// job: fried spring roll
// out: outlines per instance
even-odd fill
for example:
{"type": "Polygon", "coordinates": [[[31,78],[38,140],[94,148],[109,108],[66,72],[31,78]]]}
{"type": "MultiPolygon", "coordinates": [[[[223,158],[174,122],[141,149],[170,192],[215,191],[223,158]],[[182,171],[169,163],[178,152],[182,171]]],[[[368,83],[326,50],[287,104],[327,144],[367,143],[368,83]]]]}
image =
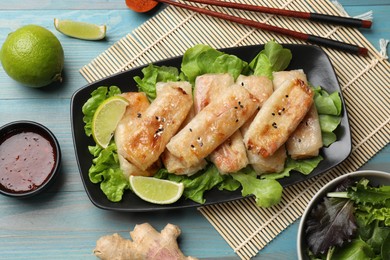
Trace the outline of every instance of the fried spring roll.
{"type": "Polygon", "coordinates": [[[161,92],[145,111],[146,112],[138,114],[132,128],[127,130],[128,138],[124,144],[125,158],[143,171],[147,169],[157,161],[164,150],[166,145],[174,134],[175,134],[186,117],[192,106],[192,89],[190,83],[186,82],[170,82],[166,83],[157,83],[156,89],[161,92]]]}
{"type": "Polygon", "coordinates": [[[240,75],[237,79],[236,83],[239,85],[243,86],[245,88],[253,95],[258,99],[258,105],[261,107],[264,103],[271,95],[273,92],[273,84],[271,80],[267,77],[263,76],[259,76],[251,75],[250,76],[240,75]]]}
{"type": "Polygon", "coordinates": [[[167,149],[175,156],[182,160],[186,166],[190,166],[195,165],[205,158],[244,124],[247,119],[254,113],[257,108],[257,99],[244,88],[241,86],[232,86],[227,89],[219,98],[214,100],[197,114],[191,122],[186,125],[180,132],[173,137],[167,145],[167,149]]]}
{"type": "Polygon", "coordinates": [[[240,130],[239,129],[231,136],[219,146],[210,154],[210,159],[214,164],[217,168],[220,173],[224,174],[233,173],[238,171],[247,166],[249,162],[246,152],[246,150],[240,130]]]}
{"type": "Polygon", "coordinates": [[[183,160],[175,156],[166,149],[162,155],[161,157],[164,165],[169,173],[172,173],[176,175],[185,175],[190,176],[205,168],[207,164],[207,163],[206,159],[200,160],[200,162],[192,166],[186,167],[183,161],[183,160]]]}
{"type": "Polygon", "coordinates": [[[310,108],[313,103],[313,91],[301,79],[295,79],[286,84],[284,84],[276,89],[263,105],[250,126],[244,136],[244,142],[248,150],[258,154],[265,158],[269,157],[277,151],[286,141],[302,120],[310,108]]]}
{"type": "MultiPolygon", "coordinates": [[[[278,172],[284,169],[285,161],[287,157],[285,147],[281,146],[272,156],[265,158],[258,154],[248,150],[247,155],[249,163],[258,175],[262,175],[262,174],[278,172]]],[[[250,75],[252,76],[246,76],[240,75],[237,80],[237,82],[246,88],[259,99],[259,109],[263,106],[264,102],[272,95],[273,91],[273,82],[267,77],[250,75]]],[[[244,135],[248,129],[257,113],[255,113],[240,129],[242,134],[244,135]]]]}
{"type": "Polygon", "coordinates": [[[125,144],[127,137],[127,129],[133,127],[132,125],[138,114],[144,112],[150,104],[145,94],[141,92],[128,92],[126,93],[120,94],[130,102],[126,110],[124,115],[118,125],[115,132],[114,138],[117,148],[118,155],[120,167],[123,173],[127,178],[131,175],[151,176],[154,175],[158,168],[158,162],[148,169],[144,170],[140,169],[124,158],[125,154],[123,145],[125,144]]]}
{"type": "Polygon", "coordinates": [[[194,96],[194,103],[195,113],[198,113],[211,102],[211,100],[218,98],[226,89],[234,84],[234,79],[231,75],[226,73],[227,74],[205,74],[197,77],[195,81],[194,96]]]}
{"type": "MultiPolygon", "coordinates": [[[[240,75],[237,79],[237,83],[245,88],[258,99],[258,109],[260,109],[266,100],[270,97],[273,92],[273,83],[268,77],[251,75],[250,76],[240,75]]],[[[240,128],[242,135],[244,135],[247,130],[252,122],[257,113],[256,111],[249,120],[240,128]]]]}
{"type": "MultiPolygon", "coordinates": [[[[249,163],[246,154],[246,149],[244,145],[241,133],[237,130],[236,132],[220,145],[210,154],[209,158],[217,168],[219,172],[224,174],[236,172],[243,168],[249,163]]],[[[196,114],[210,103],[211,101],[219,98],[223,92],[234,84],[234,78],[229,74],[206,74],[197,77],[195,82],[194,103],[196,114]]]]}
{"type": "Polygon", "coordinates": [[[315,105],[313,104],[311,108],[305,117],[302,121],[297,128],[289,138],[286,143],[287,153],[294,159],[304,159],[314,157],[319,155],[319,151],[323,145],[321,129],[319,121],[318,113],[315,105]]]}
{"type": "Polygon", "coordinates": [[[266,158],[262,157],[262,156],[255,153],[249,152],[248,151],[248,156],[250,163],[252,167],[258,175],[260,175],[270,173],[276,173],[282,171],[284,168],[287,157],[286,149],[284,145],[282,145],[274,154],[266,158]]]}
{"type": "Polygon", "coordinates": [[[273,72],[273,83],[275,91],[276,89],[284,84],[288,84],[291,81],[296,79],[300,79],[301,80],[306,84],[308,83],[306,75],[302,69],[296,69],[298,70],[283,71],[273,72]]]}
{"type": "MultiPolygon", "coordinates": [[[[183,163],[183,161],[173,155],[166,149],[165,150],[161,156],[162,161],[165,167],[169,173],[172,173],[178,175],[188,175],[188,176],[192,175],[206,167],[207,163],[205,159],[201,160],[198,164],[188,167],[186,167],[183,163]]],[[[191,121],[195,115],[194,109],[193,105],[185,120],[180,128],[181,129],[191,121]]]]}
{"type": "MultiPolygon", "coordinates": [[[[323,145],[322,140],[322,135],[319,121],[318,114],[315,104],[313,103],[308,113],[288,139],[286,143],[287,153],[294,159],[303,159],[313,157],[318,155],[320,149],[323,145]]],[[[290,71],[273,72],[273,81],[275,86],[279,86],[290,80],[294,80],[296,78],[300,79],[307,84],[307,78],[303,70],[294,70],[290,71]]]]}

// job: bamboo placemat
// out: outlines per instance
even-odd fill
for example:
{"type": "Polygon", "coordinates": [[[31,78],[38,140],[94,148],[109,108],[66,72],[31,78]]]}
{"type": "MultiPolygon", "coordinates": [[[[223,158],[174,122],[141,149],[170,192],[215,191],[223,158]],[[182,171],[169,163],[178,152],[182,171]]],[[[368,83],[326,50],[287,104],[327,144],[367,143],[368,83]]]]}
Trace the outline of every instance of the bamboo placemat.
{"type": "MultiPolygon", "coordinates": [[[[370,53],[366,58],[329,49],[324,49],[333,64],[341,86],[349,115],[352,137],[352,152],[350,157],[337,167],[322,175],[284,189],[283,198],[280,204],[269,209],[257,208],[253,198],[245,198],[241,200],[198,208],[201,212],[242,259],[248,259],[254,256],[268,243],[287,227],[300,217],[311,198],[322,186],[334,178],[344,173],[357,170],[390,141],[389,107],[390,101],[390,65],[384,54],[379,53],[359,31],[355,29],[312,23],[308,21],[213,7],[208,8],[271,24],[367,47],[370,53]]],[[[265,43],[273,38],[280,43],[303,43],[293,39],[216,19],[173,7],[167,7],[140,27],[124,37],[80,70],[88,82],[92,82],[115,73],[163,59],[180,55],[188,48],[198,43],[205,43],[217,48],[221,48],[265,43]]],[[[244,3],[337,15],[344,15],[335,5],[326,0],[238,0],[244,3]]]]}

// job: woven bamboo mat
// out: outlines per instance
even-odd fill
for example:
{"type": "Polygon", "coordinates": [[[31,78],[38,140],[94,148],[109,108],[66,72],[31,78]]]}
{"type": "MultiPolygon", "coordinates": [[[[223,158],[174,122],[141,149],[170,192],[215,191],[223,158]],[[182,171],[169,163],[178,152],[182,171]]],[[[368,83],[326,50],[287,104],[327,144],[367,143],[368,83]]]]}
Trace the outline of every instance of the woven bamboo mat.
{"type": "MultiPolygon", "coordinates": [[[[241,200],[198,208],[201,212],[242,259],[248,259],[254,256],[268,243],[287,227],[299,218],[313,195],[327,182],[344,173],[357,170],[390,141],[389,107],[390,99],[390,65],[385,56],[377,51],[359,31],[355,29],[311,23],[301,20],[277,17],[272,15],[261,14],[210,7],[212,9],[274,25],[342,41],[364,46],[369,49],[369,54],[366,58],[329,49],[324,49],[333,64],[341,86],[349,115],[353,144],[351,156],[337,167],[322,175],[284,189],[283,199],[279,205],[268,209],[258,208],[252,198],[246,198],[241,200]]],[[[290,38],[223,21],[173,7],[168,7],[134,31],[124,37],[80,70],[89,83],[115,73],[150,63],[159,60],[180,55],[188,48],[198,43],[203,43],[219,48],[265,43],[273,38],[280,43],[303,43],[290,38]]],[[[338,15],[344,15],[335,5],[326,0],[238,0],[244,3],[338,15]]]]}

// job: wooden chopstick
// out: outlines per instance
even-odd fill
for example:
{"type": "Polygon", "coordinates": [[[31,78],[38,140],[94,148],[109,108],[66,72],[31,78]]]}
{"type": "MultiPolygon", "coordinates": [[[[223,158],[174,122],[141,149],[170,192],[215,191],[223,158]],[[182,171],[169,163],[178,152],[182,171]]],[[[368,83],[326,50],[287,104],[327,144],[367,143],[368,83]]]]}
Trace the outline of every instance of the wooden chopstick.
{"type": "Polygon", "coordinates": [[[331,23],[337,25],[359,28],[371,28],[372,24],[372,21],[359,19],[348,17],[335,16],[331,15],[314,13],[309,12],[305,12],[283,9],[253,5],[233,2],[229,2],[217,0],[187,0],[188,2],[192,2],[223,7],[243,10],[263,13],[274,14],[280,16],[285,16],[309,20],[314,21],[327,23],[331,23]]]}
{"type": "MultiPolygon", "coordinates": [[[[355,54],[362,55],[368,55],[368,49],[366,48],[334,40],[300,32],[295,31],[288,29],[275,26],[239,17],[202,8],[195,6],[185,4],[172,0],[156,0],[156,1],[176,6],[181,8],[186,9],[203,14],[226,20],[253,27],[259,29],[276,33],[284,35],[311,43],[316,44],[335,49],[355,54]]],[[[192,0],[188,1],[203,3],[209,2],[213,5],[218,5],[215,3],[219,3],[222,6],[223,1],[215,1],[203,0],[192,0]]],[[[227,3],[232,8],[233,8],[231,4],[235,5],[240,5],[240,9],[244,8],[243,4],[231,3],[224,2],[224,7],[227,3]]],[[[250,5],[244,5],[249,7],[250,5]]]]}

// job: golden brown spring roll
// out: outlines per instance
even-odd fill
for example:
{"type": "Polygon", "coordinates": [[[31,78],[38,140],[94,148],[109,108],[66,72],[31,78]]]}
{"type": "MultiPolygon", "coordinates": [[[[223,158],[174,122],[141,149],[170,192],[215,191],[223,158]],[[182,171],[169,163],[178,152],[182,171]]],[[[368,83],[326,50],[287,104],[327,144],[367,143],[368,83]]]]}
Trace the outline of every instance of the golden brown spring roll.
{"type": "Polygon", "coordinates": [[[243,125],[247,119],[254,113],[257,108],[257,99],[244,88],[241,86],[232,86],[227,89],[219,98],[214,100],[197,114],[192,121],[188,124],[177,134],[173,137],[167,145],[167,149],[175,156],[181,159],[186,166],[191,166],[196,164],[206,157],[243,125]]]}
{"type": "MultiPolygon", "coordinates": [[[[237,84],[242,86],[245,88],[253,95],[258,99],[258,109],[260,109],[266,100],[270,97],[273,92],[273,83],[268,77],[251,75],[250,76],[240,75],[237,79],[237,84]]],[[[242,135],[244,135],[247,130],[252,122],[257,113],[256,111],[249,120],[240,128],[242,135]]]]}
{"type": "Polygon", "coordinates": [[[275,91],[276,89],[284,84],[288,84],[291,81],[296,79],[300,79],[301,80],[306,84],[308,83],[306,75],[302,69],[296,69],[298,70],[283,71],[273,72],[273,83],[275,91]]]}
{"type": "MultiPolygon", "coordinates": [[[[188,176],[192,175],[201,170],[205,168],[207,164],[207,162],[205,159],[201,160],[198,164],[188,167],[186,167],[183,163],[183,161],[173,155],[172,155],[166,148],[161,156],[161,158],[163,163],[168,172],[171,173],[178,175],[188,175],[188,176]]],[[[181,129],[191,121],[195,115],[194,106],[192,106],[190,111],[187,116],[185,120],[182,124],[180,128],[181,129]]]]}
{"type": "MultiPolygon", "coordinates": [[[[241,129],[246,129],[250,124],[256,114],[256,111],[239,130],[213,152],[210,157],[221,173],[231,173],[236,172],[245,167],[250,163],[243,140],[241,129]]],[[[240,75],[237,79],[236,84],[240,85],[247,89],[250,93],[256,97],[258,101],[258,107],[261,107],[264,102],[273,92],[272,82],[266,77],[252,75],[248,76],[240,75]]]]}
{"type": "MultiPolygon", "coordinates": [[[[237,130],[236,132],[220,145],[210,154],[209,158],[217,168],[219,172],[224,174],[236,172],[243,168],[249,163],[246,154],[246,149],[243,142],[241,133],[237,130]]],[[[211,101],[219,98],[223,92],[234,84],[234,78],[229,74],[204,74],[196,78],[194,94],[194,103],[196,114],[210,103],[211,101]]]]}
{"type": "Polygon", "coordinates": [[[199,163],[196,164],[192,166],[185,166],[184,161],[170,153],[167,148],[161,156],[164,165],[169,173],[172,173],[176,175],[185,175],[190,176],[205,168],[208,162],[204,159],[200,160],[199,163]]]}
{"type": "Polygon", "coordinates": [[[114,138],[117,148],[118,155],[120,167],[124,175],[128,178],[130,175],[153,176],[158,169],[158,162],[148,169],[144,170],[140,169],[124,158],[125,154],[123,145],[125,144],[127,137],[127,129],[133,127],[132,124],[139,114],[144,112],[150,104],[147,97],[145,93],[139,92],[127,92],[127,93],[120,94],[129,101],[129,105],[128,105],[124,115],[116,128],[114,138]]]}
{"type": "Polygon", "coordinates": [[[226,89],[234,84],[234,79],[231,75],[226,73],[227,74],[205,74],[197,77],[195,81],[194,94],[194,106],[195,114],[199,113],[202,109],[208,105],[214,98],[219,98],[226,89]]]}
{"type": "MultiPolygon", "coordinates": [[[[287,141],[286,144],[287,151],[293,159],[303,159],[313,157],[318,155],[320,149],[323,145],[322,140],[322,135],[319,121],[318,114],[315,104],[313,103],[309,111],[293,133],[291,135],[287,141]]],[[[274,86],[280,86],[286,82],[293,80],[297,78],[303,80],[307,85],[307,78],[303,70],[294,70],[290,71],[273,72],[273,78],[274,86]]]]}
{"type": "Polygon", "coordinates": [[[264,104],[258,113],[244,136],[244,142],[248,150],[258,154],[265,158],[269,157],[277,151],[286,141],[302,120],[310,108],[313,103],[313,91],[300,78],[278,87],[264,104]]]}
{"type": "Polygon", "coordinates": [[[266,158],[262,157],[261,155],[250,152],[248,152],[248,156],[250,163],[252,167],[258,175],[260,175],[270,173],[276,173],[282,171],[284,168],[287,157],[286,149],[284,145],[282,145],[274,154],[266,158]]]}
{"type": "Polygon", "coordinates": [[[289,138],[286,143],[286,147],[289,155],[294,159],[302,159],[314,157],[319,155],[319,151],[323,145],[321,129],[319,121],[318,113],[315,105],[313,104],[311,108],[305,117],[302,121],[297,128],[289,138]]]}
{"type": "MultiPolygon", "coordinates": [[[[284,169],[285,162],[287,157],[286,152],[284,145],[283,145],[271,156],[265,158],[258,154],[248,150],[247,155],[249,163],[258,175],[262,175],[262,174],[278,172],[284,169]]],[[[246,88],[259,99],[259,108],[261,108],[265,101],[272,95],[273,91],[273,83],[268,77],[262,76],[257,76],[253,75],[249,76],[240,75],[237,80],[237,83],[240,84],[246,88]]],[[[243,136],[247,131],[257,113],[255,113],[240,129],[243,136]]]]}
{"type": "Polygon", "coordinates": [[[158,90],[163,89],[161,92],[145,111],[139,114],[134,122],[133,127],[127,131],[128,137],[124,145],[125,157],[126,159],[142,170],[148,169],[151,165],[157,161],[164,150],[166,145],[174,134],[175,134],[186,117],[192,106],[192,89],[190,83],[186,82],[170,82],[166,83],[158,83],[156,87],[158,90]]]}
{"type": "Polygon", "coordinates": [[[246,148],[243,142],[243,138],[239,129],[231,136],[219,146],[211,153],[209,158],[214,164],[217,168],[220,173],[224,174],[233,173],[237,172],[247,166],[249,162],[246,152],[246,148]]]}

